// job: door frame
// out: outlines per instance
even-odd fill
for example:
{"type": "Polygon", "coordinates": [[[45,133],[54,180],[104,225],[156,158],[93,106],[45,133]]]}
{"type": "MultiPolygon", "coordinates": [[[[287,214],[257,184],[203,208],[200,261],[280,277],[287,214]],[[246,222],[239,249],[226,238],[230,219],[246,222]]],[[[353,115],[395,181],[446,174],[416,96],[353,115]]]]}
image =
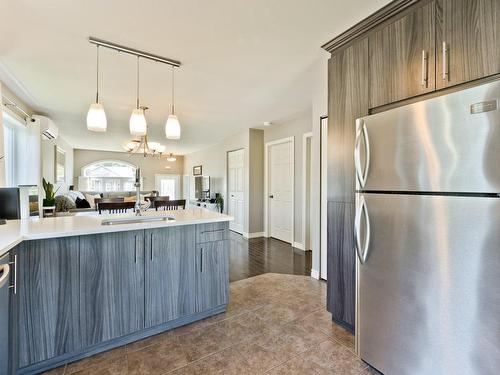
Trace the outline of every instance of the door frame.
{"type": "Polygon", "coordinates": [[[173,197],[173,199],[180,199],[179,197],[183,196],[182,195],[180,191],[181,189],[181,178],[180,180],[181,175],[175,174],[158,173],[158,174],[153,175],[155,176],[155,191],[156,189],[161,196],[160,188],[158,183],[160,178],[164,177],[168,177],[176,180],[176,193],[177,197],[173,197]]]}
{"type": "Polygon", "coordinates": [[[328,221],[327,212],[327,184],[328,162],[328,115],[320,116],[320,237],[319,278],[327,281],[327,219],[328,221]]]}
{"type": "Polygon", "coordinates": [[[309,185],[311,185],[312,167],[312,142],[313,132],[308,132],[303,134],[302,143],[302,246],[303,244],[302,250],[306,251],[311,250],[306,247],[312,247],[311,243],[307,244],[306,237],[307,227],[306,223],[307,215],[309,215],[309,231],[310,243],[311,241],[311,216],[310,211],[311,193],[311,189],[310,189],[308,198],[307,194],[307,168],[310,168],[309,175],[309,185]],[[311,148],[309,154],[307,152],[307,142],[309,138],[311,142],[311,148]],[[309,198],[309,211],[307,214],[306,212],[307,205],[306,201],[309,198]],[[309,157],[309,167],[308,164],[308,158],[309,157]]]}
{"type": "Polygon", "coordinates": [[[225,191],[226,199],[225,197],[224,208],[225,212],[229,215],[231,214],[229,211],[229,154],[233,152],[242,151],[243,153],[243,179],[244,177],[243,186],[244,214],[243,218],[244,222],[242,224],[243,227],[242,232],[235,231],[234,228],[229,230],[242,235],[245,237],[246,232],[245,232],[248,213],[247,190],[247,186],[245,182],[247,173],[247,163],[246,165],[247,158],[246,147],[241,147],[226,151],[225,164],[225,178],[226,182],[225,191]]]}
{"type": "Polygon", "coordinates": [[[268,238],[270,235],[270,231],[269,227],[270,223],[269,216],[269,170],[270,172],[269,163],[269,157],[270,147],[279,144],[291,142],[292,146],[292,162],[294,167],[292,169],[292,239],[291,246],[294,246],[295,242],[295,222],[294,218],[295,214],[295,136],[283,138],[277,140],[271,141],[265,143],[264,166],[264,236],[268,238]]]}

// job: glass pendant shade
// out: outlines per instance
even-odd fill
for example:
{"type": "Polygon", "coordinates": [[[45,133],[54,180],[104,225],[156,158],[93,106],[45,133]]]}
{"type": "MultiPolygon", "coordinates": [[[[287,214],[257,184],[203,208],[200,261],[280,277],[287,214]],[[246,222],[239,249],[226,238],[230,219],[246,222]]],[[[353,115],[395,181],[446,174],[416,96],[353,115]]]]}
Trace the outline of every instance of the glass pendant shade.
{"type": "Polygon", "coordinates": [[[165,130],[166,138],[169,139],[180,139],[181,133],[181,128],[177,116],[176,116],[172,114],[170,115],[169,115],[165,126],[165,130]]]}
{"type": "Polygon", "coordinates": [[[130,130],[130,134],[134,136],[142,136],[146,135],[147,131],[147,125],[146,120],[144,115],[144,111],[140,108],[135,108],[137,109],[134,109],[131,115],[129,125],[130,130]]]}
{"type": "Polygon", "coordinates": [[[162,145],[160,145],[156,150],[157,152],[161,154],[165,152],[166,148],[166,146],[162,145]]]}
{"type": "Polygon", "coordinates": [[[98,103],[94,103],[90,105],[87,115],[87,126],[88,130],[98,132],[105,132],[107,129],[107,120],[105,112],[102,104],[98,103]]]}
{"type": "Polygon", "coordinates": [[[148,142],[148,148],[151,150],[149,151],[155,152],[159,150],[157,149],[159,149],[161,145],[157,142],[148,142]]]}

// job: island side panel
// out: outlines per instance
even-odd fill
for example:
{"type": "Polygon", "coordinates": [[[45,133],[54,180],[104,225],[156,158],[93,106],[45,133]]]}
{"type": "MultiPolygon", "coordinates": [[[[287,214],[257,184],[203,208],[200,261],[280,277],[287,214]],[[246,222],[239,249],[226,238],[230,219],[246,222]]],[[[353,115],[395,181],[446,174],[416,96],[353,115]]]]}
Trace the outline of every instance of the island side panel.
{"type": "Polygon", "coordinates": [[[79,304],[78,281],[79,277],[78,258],[79,247],[77,237],[62,238],[32,241],[25,242],[17,246],[13,253],[17,256],[17,293],[13,299],[17,305],[17,318],[13,316],[13,324],[17,320],[18,367],[22,367],[70,352],[74,352],[82,349],[82,339],[79,321],[79,304]]]}

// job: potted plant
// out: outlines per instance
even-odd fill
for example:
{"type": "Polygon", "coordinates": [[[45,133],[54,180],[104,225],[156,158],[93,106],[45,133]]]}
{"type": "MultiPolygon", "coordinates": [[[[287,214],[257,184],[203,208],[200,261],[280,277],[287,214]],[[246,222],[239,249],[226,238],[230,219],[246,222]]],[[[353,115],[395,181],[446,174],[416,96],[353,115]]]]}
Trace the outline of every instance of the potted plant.
{"type": "Polygon", "coordinates": [[[43,187],[45,194],[45,199],[43,199],[43,207],[50,207],[55,206],[55,195],[59,189],[54,190],[54,186],[52,183],[48,182],[43,177],[42,181],[43,187]]]}
{"type": "Polygon", "coordinates": [[[215,200],[216,206],[220,213],[223,213],[224,205],[224,200],[222,196],[223,195],[217,194],[215,200]]]}

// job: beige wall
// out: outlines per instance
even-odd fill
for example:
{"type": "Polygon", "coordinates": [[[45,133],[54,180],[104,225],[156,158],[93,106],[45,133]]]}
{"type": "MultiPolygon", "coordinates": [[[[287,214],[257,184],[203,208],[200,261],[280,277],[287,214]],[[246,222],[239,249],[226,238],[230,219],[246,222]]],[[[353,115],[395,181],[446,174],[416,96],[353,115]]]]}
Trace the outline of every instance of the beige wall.
{"type": "MultiPolygon", "coordinates": [[[[211,195],[214,196],[216,192],[222,194],[225,200],[225,212],[227,212],[227,152],[240,149],[244,149],[245,168],[244,185],[245,207],[243,230],[245,236],[256,233],[260,234],[263,230],[262,198],[263,190],[263,130],[251,129],[227,138],[217,144],[200,151],[185,155],[184,166],[184,173],[190,175],[191,186],[194,186],[194,178],[192,172],[193,166],[202,165],[203,171],[203,175],[210,176],[211,180],[211,195]]],[[[191,199],[194,199],[194,192],[192,188],[190,194],[191,199]]]]}
{"type": "Polygon", "coordinates": [[[130,155],[125,152],[115,152],[90,150],[74,149],[74,159],[73,166],[75,190],[77,187],[77,180],[81,173],[82,167],[100,160],[120,160],[140,166],[143,178],[144,190],[155,190],[155,174],[169,174],[180,175],[181,192],[182,190],[183,156],[177,156],[176,162],[168,162],[165,158],[151,157],[146,157],[138,155],[130,155]],[[165,166],[171,166],[171,169],[166,169],[165,166]]]}
{"type": "Polygon", "coordinates": [[[294,161],[295,165],[294,174],[294,182],[295,186],[294,191],[294,242],[302,245],[302,175],[302,152],[303,134],[312,131],[311,119],[312,117],[311,111],[306,111],[294,119],[279,125],[274,125],[264,129],[264,143],[266,143],[284,138],[294,137],[294,161]]]}
{"type": "Polygon", "coordinates": [[[60,136],[56,139],[46,140],[42,139],[41,145],[42,155],[42,177],[48,181],[54,183],[55,179],[55,147],[57,146],[65,151],[65,183],[56,185],[59,187],[58,193],[63,193],[68,192],[69,186],[73,184],[73,165],[74,151],[70,144],[60,136]]]}
{"type": "Polygon", "coordinates": [[[263,209],[264,201],[264,130],[250,129],[249,132],[249,233],[260,233],[264,231],[263,223],[264,211],[263,209]]]}

